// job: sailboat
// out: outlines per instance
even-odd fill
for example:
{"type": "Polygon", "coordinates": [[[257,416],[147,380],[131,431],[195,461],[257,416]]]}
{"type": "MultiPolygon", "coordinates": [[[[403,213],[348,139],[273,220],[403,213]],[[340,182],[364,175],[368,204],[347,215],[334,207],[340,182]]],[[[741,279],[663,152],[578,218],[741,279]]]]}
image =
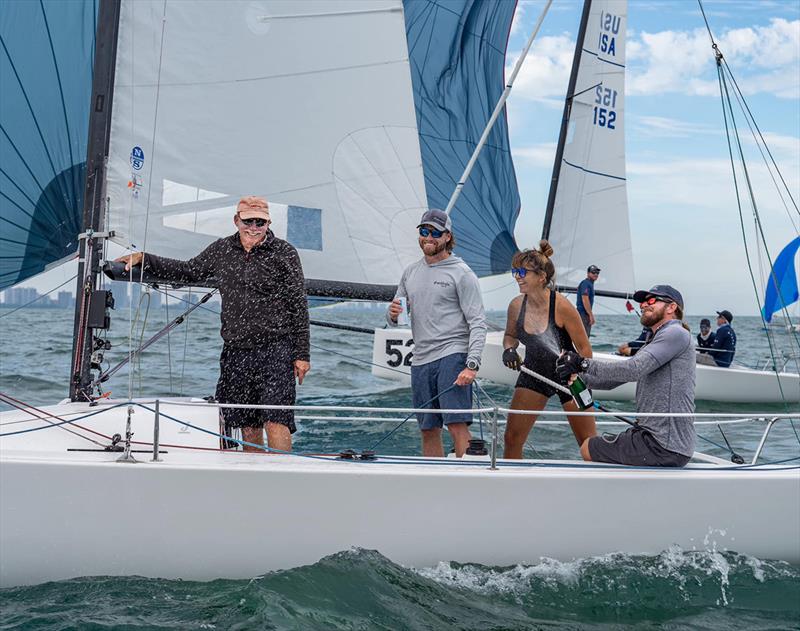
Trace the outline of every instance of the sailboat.
{"type": "MultiPolygon", "coordinates": [[[[72,45],[74,71],[95,51],[84,166],[77,157],[63,167],[45,151],[40,162],[20,160],[14,204],[3,206],[3,220],[16,226],[13,258],[4,259],[3,282],[16,283],[79,249],[80,265],[69,400],[39,408],[3,395],[17,409],[0,415],[0,587],[89,575],[135,575],[184,579],[240,578],[307,563],[349,547],[375,548],[399,563],[423,567],[441,559],[497,565],[535,562],[542,556],[568,558],[613,552],[656,553],[674,544],[690,549],[725,547],[760,557],[800,562],[800,469],[791,463],[758,462],[771,426],[791,415],[772,415],[752,462],[740,465],[701,453],[682,471],[545,460],[504,461],[498,457],[498,420],[506,411],[496,405],[479,411],[493,416],[491,453],[461,459],[398,457],[369,453],[256,455],[223,448],[218,404],[198,398],[154,397],[147,399],[106,397],[98,353],[106,351],[113,304],[101,274],[113,246],[185,257],[228,231],[233,201],[246,192],[268,196],[275,224],[301,253],[310,295],[387,299],[403,267],[418,255],[411,234],[422,209],[431,205],[469,158],[473,125],[484,124],[501,89],[505,50],[514,3],[462,2],[446,9],[425,0],[202,3],[102,0],[96,14],[92,3],[18,3],[3,6],[2,37],[7,51],[26,53],[30,27],[55,8],[71,15],[49,16],[43,38],[57,30],[53,46],[72,45]],[[67,239],[56,240],[49,226],[61,226],[81,203],[84,214],[67,239]],[[459,537],[431,537],[430,532],[446,532],[454,521],[468,525],[459,537]],[[238,541],[259,541],[245,553],[228,542],[232,527],[238,541]],[[492,511],[476,505],[475,498],[491,498],[492,511]],[[38,195],[26,191],[55,177],[38,195]],[[86,32],[97,33],[90,43],[76,41],[86,32]]],[[[504,123],[501,119],[454,216],[464,257],[480,276],[505,272],[514,249],[513,225],[519,206],[504,123]]],[[[589,49],[606,14],[624,34],[627,5],[619,0],[587,1],[580,31],[589,49]]],[[[30,119],[38,104],[22,89],[16,110],[34,139],[39,132],[30,119]]],[[[24,143],[12,143],[23,158],[24,143]]]]}
{"type": "MultiPolygon", "coordinates": [[[[598,295],[621,299],[631,298],[636,286],[629,223],[625,161],[625,33],[617,11],[600,12],[592,24],[585,6],[569,81],[541,238],[549,239],[555,250],[556,279],[560,289],[573,292],[583,278],[588,263],[597,264],[603,271],[602,279],[595,286],[598,295]]],[[[788,371],[785,365],[754,368],[735,363],[727,368],[698,364],[696,372],[696,399],[735,403],[800,403],[800,373],[788,371]]],[[[373,374],[390,379],[410,379],[410,355],[413,351],[410,329],[376,330],[373,354],[373,374]]],[[[518,374],[502,365],[503,332],[488,333],[481,369],[481,377],[504,385],[515,385],[518,374]]],[[[635,384],[627,383],[610,390],[597,390],[595,394],[598,399],[619,401],[634,400],[635,384]]],[[[598,352],[593,356],[601,360],[625,361],[621,355],[598,352]]]]}

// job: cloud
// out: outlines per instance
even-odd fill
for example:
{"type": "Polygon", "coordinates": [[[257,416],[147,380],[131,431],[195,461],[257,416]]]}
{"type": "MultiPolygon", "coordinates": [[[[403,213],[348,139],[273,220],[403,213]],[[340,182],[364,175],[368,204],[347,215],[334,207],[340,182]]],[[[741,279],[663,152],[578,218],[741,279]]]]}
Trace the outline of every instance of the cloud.
{"type": "Polygon", "coordinates": [[[708,125],[693,123],[666,117],[654,116],[640,116],[628,119],[628,128],[632,136],[641,137],[682,138],[695,137],[699,135],[719,135],[721,132],[719,128],[708,125]]]}
{"type": "MultiPolygon", "coordinates": [[[[571,35],[566,32],[560,35],[541,36],[536,39],[515,81],[513,92],[514,96],[534,100],[559,98],[563,107],[563,99],[565,95],[573,58],[575,43],[571,35]]],[[[506,75],[509,76],[522,51],[518,51],[512,55],[509,55],[506,75]]]]}
{"type": "MultiPolygon", "coordinates": [[[[629,39],[627,48],[628,76],[628,94],[651,95],[669,93],[709,96],[718,94],[718,86],[710,41],[706,30],[700,28],[690,31],[678,31],[668,30],[655,33],[642,32],[629,39]]],[[[733,71],[744,94],[768,93],[781,98],[800,99],[800,20],[789,21],[782,18],[773,18],[768,25],[725,30],[715,40],[733,71]]]]}
{"type": "MultiPolygon", "coordinates": [[[[703,27],[690,30],[666,30],[657,32],[629,31],[626,52],[628,70],[627,77],[627,94],[632,95],[656,95],[672,93],[696,96],[718,96],[719,90],[714,58],[708,33],[703,27]]],[[[774,17],[765,25],[728,29],[714,36],[745,95],[764,93],[787,99],[800,99],[800,21],[774,17]]],[[[575,46],[574,33],[566,32],[555,35],[541,35],[534,43],[515,83],[514,96],[530,100],[564,99],[575,46]]],[[[531,27],[538,13],[529,5],[515,18],[513,29],[521,33],[531,27]]],[[[511,72],[521,51],[508,54],[507,75],[511,72]]]]}
{"type": "Polygon", "coordinates": [[[523,163],[527,166],[552,168],[554,158],[556,150],[556,142],[550,142],[548,143],[541,143],[524,147],[516,148],[512,147],[512,155],[515,163],[523,163]]]}

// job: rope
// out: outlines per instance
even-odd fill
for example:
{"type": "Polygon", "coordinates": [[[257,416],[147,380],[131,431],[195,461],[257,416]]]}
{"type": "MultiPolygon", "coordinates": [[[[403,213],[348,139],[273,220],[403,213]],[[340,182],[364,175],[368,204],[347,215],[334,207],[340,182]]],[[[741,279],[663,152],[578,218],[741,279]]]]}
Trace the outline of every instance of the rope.
{"type": "MultiPolygon", "coordinates": [[[[375,443],[370,449],[370,450],[374,451],[377,447],[379,445],[391,436],[413,416],[416,412],[411,412],[397,425],[387,434],[375,443]]],[[[420,408],[425,408],[446,393],[456,387],[455,383],[449,387],[421,405],[420,408]]]]}

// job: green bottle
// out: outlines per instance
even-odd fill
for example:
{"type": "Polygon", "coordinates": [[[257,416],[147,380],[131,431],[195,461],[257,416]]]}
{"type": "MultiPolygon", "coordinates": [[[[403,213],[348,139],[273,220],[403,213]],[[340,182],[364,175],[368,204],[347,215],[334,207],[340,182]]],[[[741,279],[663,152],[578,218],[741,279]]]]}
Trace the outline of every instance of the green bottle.
{"type": "Polygon", "coordinates": [[[593,400],[591,392],[583,381],[577,374],[575,380],[568,386],[574,400],[581,411],[593,407],[593,400]]]}

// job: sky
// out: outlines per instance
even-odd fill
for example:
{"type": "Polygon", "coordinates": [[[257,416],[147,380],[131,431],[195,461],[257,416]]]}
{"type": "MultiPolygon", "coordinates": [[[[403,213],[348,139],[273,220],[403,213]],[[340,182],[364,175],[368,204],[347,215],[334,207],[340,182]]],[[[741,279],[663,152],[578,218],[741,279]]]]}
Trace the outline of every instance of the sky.
{"type": "MultiPolygon", "coordinates": [[[[746,202],[742,211],[752,267],[757,278],[755,289],[751,281],[731,172],[713,53],[696,0],[630,0],[628,14],[626,86],[626,141],[628,196],[636,289],[668,282],[683,292],[687,314],[708,315],[725,308],[737,315],[756,315],[767,268],[765,250],[757,248],[752,210],[746,202]]],[[[703,0],[710,26],[796,202],[800,197],[800,0],[703,0]]],[[[582,0],[554,0],[517,80],[507,106],[511,144],[522,204],[515,236],[520,247],[533,247],[539,240],[582,0]]],[[[783,203],[748,131],[742,138],[768,251],[772,259],[798,232],[800,217],[789,202],[783,203]]],[[[507,60],[509,75],[544,5],[544,0],[520,0],[508,45],[507,60]]],[[[516,293],[514,280],[507,276],[482,281],[487,308],[502,310],[516,293]]],[[[76,273],[76,264],[69,264],[23,283],[45,292],[76,273]]],[[[597,314],[626,312],[621,301],[598,298],[597,314]]]]}

